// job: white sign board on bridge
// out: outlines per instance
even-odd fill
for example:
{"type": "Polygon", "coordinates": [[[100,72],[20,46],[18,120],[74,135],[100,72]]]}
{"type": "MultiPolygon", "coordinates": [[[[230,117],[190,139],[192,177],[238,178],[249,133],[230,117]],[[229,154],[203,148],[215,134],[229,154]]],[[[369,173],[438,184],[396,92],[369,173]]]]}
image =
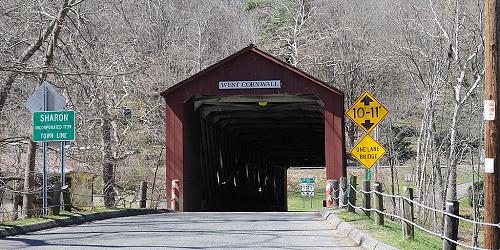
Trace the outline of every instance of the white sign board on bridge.
{"type": "Polygon", "coordinates": [[[259,81],[220,81],[219,84],[219,89],[272,89],[281,88],[281,81],[279,80],[263,80],[259,81]]]}

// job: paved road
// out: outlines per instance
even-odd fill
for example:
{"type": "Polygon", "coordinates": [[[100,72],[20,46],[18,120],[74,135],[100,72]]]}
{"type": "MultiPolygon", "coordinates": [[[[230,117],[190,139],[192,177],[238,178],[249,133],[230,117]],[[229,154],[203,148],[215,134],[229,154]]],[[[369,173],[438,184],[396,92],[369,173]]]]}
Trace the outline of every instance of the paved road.
{"type": "Polygon", "coordinates": [[[59,228],[18,236],[0,239],[0,249],[57,249],[122,248],[141,249],[145,248],[156,249],[200,249],[211,248],[218,249],[225,248],[230,249],[247,248],[260,249],[264,248],[271,249],[362,249],[340,232],[330,229],[327,223],[319,218],[315,213],[177,213],[173,214],[159,214],[111,219],[65,228],[59,228]]]}

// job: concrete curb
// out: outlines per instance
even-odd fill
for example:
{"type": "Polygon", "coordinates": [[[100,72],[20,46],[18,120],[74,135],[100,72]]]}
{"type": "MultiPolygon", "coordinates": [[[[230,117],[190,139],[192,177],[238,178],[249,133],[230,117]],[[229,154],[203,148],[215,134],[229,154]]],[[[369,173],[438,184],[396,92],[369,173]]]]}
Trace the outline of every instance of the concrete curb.
{"type": "Polygon", "coordinates": [[[349,238],[350,238],[357,244],[361,246],[366,249],[375,250],[380,250],[384,249],[397,250],[397,248],[391,246],[374,239],[363,232],[353,227],[353,226],[337,217],[332,211],[331,209],[323,208],[320,212],[320,216],[325,220],[332,226],[334,230],[339,230],[347,234],[349,238]]]}
{"type": "Polygon", "coordinates": [[[115,211],[101,212],[85,215],[78,215],[67,218],[62,219],[58,219],[31,224],[18,226],[14,226],[7,228],[0,228],[0,238],[33,232],[57,227],[64,227],[72,225],[76,225],[94,221],[99,220],[103,220],[113,218],[132,216],[151,214],[167,213],[172,211],[164,209],[127,209],[115,211]]]}

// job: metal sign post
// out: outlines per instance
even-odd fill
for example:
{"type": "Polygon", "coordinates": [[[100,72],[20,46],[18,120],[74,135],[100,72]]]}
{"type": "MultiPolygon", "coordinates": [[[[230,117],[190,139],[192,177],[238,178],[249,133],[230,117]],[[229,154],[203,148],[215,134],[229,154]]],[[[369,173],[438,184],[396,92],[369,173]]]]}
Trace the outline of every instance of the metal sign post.
{"type": "Polygon", "coordinates": [[[303,201],[303,208],[307,208],[306,207],[305,195],[302,195],[303,201]]]}
{"type": "Polygon", "coordinates": [[[369,168],[365,169],[365,180],[371,181],[372,178],[371,169],[367,169],[369,168]]]}
{"type": "Polygon", "coordinates": [[[306,208],[306,203],[305,198],[308,194],[308,190],[309,188],[304,181],[304,178],[300,178],[301,194],[303,201],[303,208],[306,208]]]}
{"type": "Polygon", "coordinates": [[[315,190],[314,187],[315,182],[314,177],[307,178],[301,177],[300,180],[301,190],[301,194],[303,198],[303,206],[305,209],[306,205],[306,196],[309,196],[310,198],[310,205],[312,209],[313,198],[315,190]]]}
{"type": "MultiPolygon", "coordinates": [[[[36,119],[38,111],[45,111],[39,113],[45,113],[48,111],[62,111],[66,103],[66,99],[47,81],[43,81],[41,85],[36,89],[24,104],[25,107],[33,113],[33,141],[42,142],[43,150],[43,169],[42,192],[42,216],[48,216],[48,204],[47,200],[48,192],[48,173],[47,169],[48,155],[48,141],[61,141],[61,183],[63,187],[65,185],[64,174],[64,141],[70,141],[74,140],[75,129],[74,120],[74,111],[69,111],[61,112],[63,116],[60,116],[55,119],[51,119],[49,114],[49,122],[61,122],[60,117],[65,117],[68,112],[72,114],[72,121],[66,120],[66,123],[55,123],[43,124],[46,118],[37,120],[36,119]],[[36,124],[35,122],[43,123],[41,124],[36,124]],[[68,130],[73,132],[71,134],[68,130]]],[[[60,196],[63,202],[63,195],[60,196]]]]}
{"type": "MultiPolygon", "coordinates": [[[[314,183],[315,182],[309,184],[310,186],[309,194],[310,198],[310,208],[313,208],[313,198],[315,190],[314,189],[314,183]]],[[[312,180],[314,181],[314,179],[312,180]]]]}
{"type": "MultiPolygon", "coordinates": [[[[48,215],[47,200],[47,193],[48,195],[47,186],[47,181],[48,183],[47,176],[47,142],[43,142],[43,192],[42,196],[43,204],[42,211],[43,209],[43,216],[47,216],[48,215]]],[[[43,85],[44,91],[44,102],[43,107],[44,111],[47,111],[48,105],[48,98],[47,87],[43,85]]]]}
{"type": "Polygon", "coordinates": [[[64,192],[63,192],[65,184],[65,180],[64,165],[64,151],[65,141],[61,141],[60,153],[61,163],[61,172],[60,176],[61,186],[60,205],[60,210],[63,211],[64,211],[64,192]]]}
{"type": "MultiPolygon", "coordinates": [[[[378,160],[375,165],[374,172],[373,177],[374,175],[374,180],[377,181],[378,181],[378,177],[379,173],[378,174],[380,163],[378,160]]],[[[375,141],[378,142],[379,140],[379,126],[377,125],[375,129],[374,136],[375,141]]]]}

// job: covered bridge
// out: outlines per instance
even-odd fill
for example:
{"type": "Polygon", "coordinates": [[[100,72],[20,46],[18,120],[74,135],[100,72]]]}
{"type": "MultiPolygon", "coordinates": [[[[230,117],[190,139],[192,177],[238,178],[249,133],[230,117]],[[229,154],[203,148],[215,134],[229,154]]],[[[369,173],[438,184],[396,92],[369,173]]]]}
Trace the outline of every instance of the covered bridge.
{"type": "MultiPolygon", "coordinates": [[[[341,91],[250,45],[202,71],[162,92],[166,105],[166,184],[170,188],[172,180],[179,180],[179,193],[178,200],[181,211],[287,211],[287,195],[286,174],[287,168],[297,166],[325,166],[327,179],[345,177],[344,116],[344,97],[341,91]]],[[[166,196],[171,199],[170,192],[166,196]]]]}

